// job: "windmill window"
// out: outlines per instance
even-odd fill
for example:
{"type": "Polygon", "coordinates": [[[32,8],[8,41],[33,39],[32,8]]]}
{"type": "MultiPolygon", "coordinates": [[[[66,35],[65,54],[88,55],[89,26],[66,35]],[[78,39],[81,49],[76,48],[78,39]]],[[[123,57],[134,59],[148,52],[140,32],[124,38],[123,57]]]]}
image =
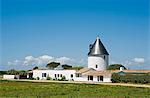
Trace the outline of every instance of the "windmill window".
{"type": "Polygon", "coordinates": [[[105,59],[105,54],[104,56],[104,61],[105,59]]]}
{"type": "Polygon", "coordinates": [[[94,66],[97,68],[98,68],[98,65],[94,66]]]}

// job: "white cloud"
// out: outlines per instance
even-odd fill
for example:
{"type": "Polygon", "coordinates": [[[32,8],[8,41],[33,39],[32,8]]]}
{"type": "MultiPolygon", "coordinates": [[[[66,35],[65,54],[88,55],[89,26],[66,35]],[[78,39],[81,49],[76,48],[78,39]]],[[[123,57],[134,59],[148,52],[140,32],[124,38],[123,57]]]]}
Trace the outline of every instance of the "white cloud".
{"type": "MultiPolygon", "coordinates": [[[[9,67],[14,67],[15,69],[19,68],[26,69],[31,69],[35,66],[45,67],[47,63],[52,62],[60,62],[62,64],[78,65],[82,66],[86,65],[87,67],[87,59],[75,59],[63,56],[61,57],[55,57],[47,55],[42,55],[37,57],[31,56],[27,56],[22,59],[18,59],[17,61],[17,59],[13,61],[9,61],[8,63],[9,67]]],[[[112,64],[121,64],[128,68],[136,67],[136,69],[138,64],[140,66],[138,66],[139,68],[142,64],[144,66],[146,60],[144,58],[140,57],[136,57],[136,58],[129,59],[121,62],[122,61],[118,61],[110,60],[111,65],[112,64]]]]}
{"type": "Polygon", "coordinates": [[[73,59],[66,57],[59,57],[61,58],[56,58],[55,60],[56,62],[60,62],[62,64],[73,64],[74,63],[74,59],[73,59]]]}
{"type": "Polygon", "coordinates": [[[80,59],[82,60],[78,60],[78,64],[76,64],[80,66],[83,65],[87,65],[88,60],[86,59],[80,59]]]}
{"type": "Polygon", "coordinates": [[[8,65],[16,65],[22,63],[18,60],[14,60],[13,62],[8,62],[8,65]]]}
{"type": "Polygon", "coordinates": [[[136,63],[140,64],[144,64],[145,63],[145,59],[143,58],[135,58],[132,60],[136,63]]]}
{"type": "Polygon", "coordinates": [[[134,58],[130,60],[126,60],[123,64],[126,66],[137,65],[141,65],[145,63],[145,59],[143,58],[134,58]]]}
{"type": "Polygon", "coordinates": [[[12,65],[21,67],[22,66],[27,67],[42,66],[42,67],[46,66],[47,63],[52,62],[60,62],[62,64],[78,65],[82,65],[86,63],[82,61],[85,61],[82,59],[78,61],[74,59],[67,57],[60,57],[56,58],[52,56],[47,55],[44,55],[36,57],[30,56],[26,56],[24,59],[20,60],[15,60],[10,62],[9,60],[8,65],[12,65]]]}
{"type": "Polygon", "coordinates": [[[136,58],[131,59],[120,62],[114,61],[110,61],[111,64],[121,64],[128,68],[132,67],[132,68],[136,67],[136,68],[141,66],[138,65],[142,65],[145,64],[145,59],[140,57],[136,57],[136,58]]]}
{"type": "Polygon", "coordinates": [[[45,61],[53,60],[54,58],[54,57],[46,55],[42,55],[44,56],[40,56],[39,59],[45,61]]]}

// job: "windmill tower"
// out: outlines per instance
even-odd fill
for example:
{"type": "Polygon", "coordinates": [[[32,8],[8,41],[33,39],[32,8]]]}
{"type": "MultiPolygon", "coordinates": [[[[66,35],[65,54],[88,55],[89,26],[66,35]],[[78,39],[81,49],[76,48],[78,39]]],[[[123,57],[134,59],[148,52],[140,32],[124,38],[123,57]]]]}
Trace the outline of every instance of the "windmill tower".
{"type": "Polygon", "coordinates": [[[95,42],[93,43],[95,44],[90,44],[89,48],[88,59],[88,68],[92,68],[98,71],[102,71],[106,70],[106,66],[107,67],[109,63],[108,64],[109,59],[109,55],[107,51],[99,38],[100,37],[97,37],[95,42]]]}

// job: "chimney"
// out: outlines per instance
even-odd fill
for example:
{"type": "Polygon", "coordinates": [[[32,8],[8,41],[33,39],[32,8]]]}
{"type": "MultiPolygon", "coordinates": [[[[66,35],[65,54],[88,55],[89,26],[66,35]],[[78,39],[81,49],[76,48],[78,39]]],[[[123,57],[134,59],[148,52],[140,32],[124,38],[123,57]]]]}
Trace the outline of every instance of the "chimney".
{"type": "Polygon", "coordinates": [[[123,71],[124,69],[124,67],[120,67],[120,71],[123,71]]]}

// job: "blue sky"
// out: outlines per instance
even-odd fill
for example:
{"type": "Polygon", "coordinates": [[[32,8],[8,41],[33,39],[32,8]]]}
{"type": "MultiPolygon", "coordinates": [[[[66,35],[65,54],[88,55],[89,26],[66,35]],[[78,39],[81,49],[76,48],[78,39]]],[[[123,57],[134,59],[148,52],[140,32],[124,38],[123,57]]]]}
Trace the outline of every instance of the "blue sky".
{"type": "MultiPolygon", "coordinates": [[[[87,62],[88,45],[94,42],[98,34],[108,51],[110,55],[110,63],[120,63],[132,69],[150,69],[150,51],[149,30],[148,25],[149,13],[149,0],[2,0],[1,5],[1,41],[1,53],[0,70],[5,70],[13,68],[18,69],[29,69],[36,65],[35,61],[41,57],[45,57],[49,59],[52,57],[56,59],[65,58],[71,63],[70,59],[74,61],[72,64],[77,65],[82,65],[86,66],[87,62]],[[27,58],[33,56],[34,60],[30,61],[27,58]],[[27,65],[23,64],[27,59],[29,61],[27,65]]],[[[44,63],[40,63],[39,67],[44,63]]]]}

